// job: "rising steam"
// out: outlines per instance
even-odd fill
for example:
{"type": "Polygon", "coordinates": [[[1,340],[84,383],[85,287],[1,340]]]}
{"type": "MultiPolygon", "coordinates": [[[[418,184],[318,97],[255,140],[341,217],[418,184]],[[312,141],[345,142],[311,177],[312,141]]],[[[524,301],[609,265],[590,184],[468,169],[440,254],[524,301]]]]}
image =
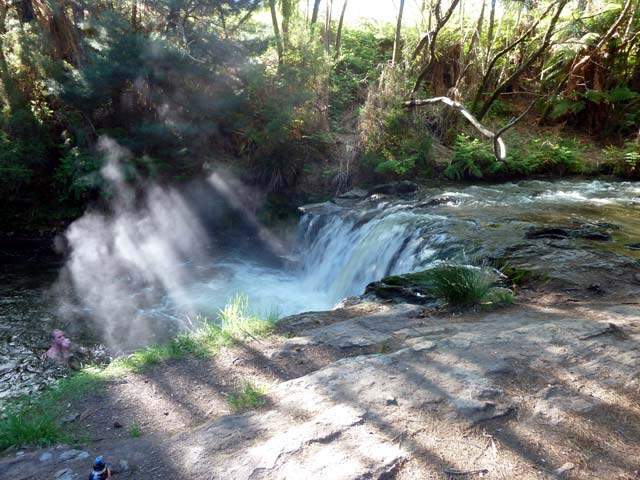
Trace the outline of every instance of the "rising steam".
{"type": "Polygon", "coordinates": [[[60,281],[70,284],[76,302],[66,302],[67,308],[62,310],[67,316],[72,311],[92,321],[105,342],[112,345],[145,343],[167,325],[159,329],[158,318],[149,315],[148,308],[163,302],[169,302],[180,307],[185,314],[195,314],[185,290],[192,275],[188,266],[192,262],[201,263],[206,257],[209,244],[208,237],[197,217],[185,200],[176,190],[155,185],[148,188],[141,199],[136,198],[136,193],[123,176],[121,163],[129,153],[110,139],[103,138],[99,143],[107,161],[101,173],[113,188],[112,214],[89,212],[71,225],[66,233],[70,254],[60,281]],[[77,305],[74,310],[68,308],[70,303],[77,305]]]}

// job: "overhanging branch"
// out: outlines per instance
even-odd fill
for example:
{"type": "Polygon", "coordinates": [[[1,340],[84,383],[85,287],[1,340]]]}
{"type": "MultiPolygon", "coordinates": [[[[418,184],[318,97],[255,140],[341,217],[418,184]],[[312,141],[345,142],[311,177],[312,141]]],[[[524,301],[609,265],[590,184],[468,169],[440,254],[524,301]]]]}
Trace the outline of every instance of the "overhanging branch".
{"type": "Polygon", "coordinates": [[[423,106],[438,103],[442,103],[457,110],[484,136],[493,140],[494,154],[498,160],[503,161],[506,157],[506,147],[500,136],[495,134],[479,122],[462,104],[447,97],[441,96],[443,97],[436,97],[418,100],[413,99],[403,103],[404,108],[410,108],[423,106]]]}
{"type": "Polygon", "coordinates": [[[495,133],[490,130],[479,122],[462,104],[447,97],[443,96],[417,100],[413,99],[402,104],[406,108],[413,108],[438,103],[442,103],[457,110],[484,136],[492,140],[494,155],[498,161],[505,161],[507,154],[506,146],[501,136],[509,129],[517,123],[529,112],[535,103],[535,100],[529,105],[527,109],[495,133]]]}

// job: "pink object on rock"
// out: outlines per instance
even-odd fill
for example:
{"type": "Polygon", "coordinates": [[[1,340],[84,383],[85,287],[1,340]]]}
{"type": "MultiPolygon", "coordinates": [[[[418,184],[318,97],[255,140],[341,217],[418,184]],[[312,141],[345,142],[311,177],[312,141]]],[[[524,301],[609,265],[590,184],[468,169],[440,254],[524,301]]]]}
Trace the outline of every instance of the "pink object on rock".
{"type": "Polygon", "coordinates": [[[64,332],[58,329],[54,329],[51,336],[52,340],[51,346],[46,353],[46,357],[60,363],[66,363],[69,359],[71,355],[71,341],[65,336],[64,332]]]}

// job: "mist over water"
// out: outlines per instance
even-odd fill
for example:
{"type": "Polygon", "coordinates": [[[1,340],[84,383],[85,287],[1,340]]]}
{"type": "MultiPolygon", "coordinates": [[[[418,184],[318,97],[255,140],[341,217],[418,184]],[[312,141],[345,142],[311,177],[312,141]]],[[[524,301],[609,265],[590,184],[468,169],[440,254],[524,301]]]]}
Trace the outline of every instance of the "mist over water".
{"type": "Polygon", "coordinates": [[[346,296],[362,294],[367,284],[388,275],[421,270],[440,260],[471,260],[488,246],[521,239],[525,228],[535,222],[595,221],[604,216],[627,224],[631,233],[640,235],[640,223],[624,216],[638,201],[640,190],[636,183],[574,182],[525,182],[497,186],[469,187],[453,191],[427,190],[410,200],[388,198],[370,199],[353,206],[325,205],[311,209],[300,219],[296,241],[288,245],[255,218],[259,197],[231,175],[217,171],[204,180],[179,189],[150,184],[140,195],[123,178],[119,163],[125,152],[109,140],[102,140],[108,160],[102,173],[114,188],[111,213],[89,212],[71,225],[66,233],[69,256],[58,282],[61,297],[59,313],[70,321],[89,322],[104,342],[113,346],[130,347],[163,340],[178,330],[188,327],[199,314],[215,320],[219,309],[238,293],[246,294],[255,313],[287,315],[304,311],[329,309],[346,296]],[[497,224],[511,225],[508,229],[495,230],[497,224]]]}

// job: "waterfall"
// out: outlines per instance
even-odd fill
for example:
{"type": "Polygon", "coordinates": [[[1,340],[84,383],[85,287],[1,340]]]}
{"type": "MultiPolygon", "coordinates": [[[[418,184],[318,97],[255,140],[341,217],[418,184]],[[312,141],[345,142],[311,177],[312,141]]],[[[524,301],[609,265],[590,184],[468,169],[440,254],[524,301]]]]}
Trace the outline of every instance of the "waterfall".
{"type": "Polygon", "coordinates": [[[406,206],[401,206],[370,210],[338,213],[334,211],[305,214],[300,223],[298,252],[300,257],[303,289],[324,292],[335,303],[344,297],[362,294],[367,284],[389,275],[412,272],[424,268],[442,256],[438,255],[451,237],[443,231],[446,217],[414,212],[406,206]]]}

